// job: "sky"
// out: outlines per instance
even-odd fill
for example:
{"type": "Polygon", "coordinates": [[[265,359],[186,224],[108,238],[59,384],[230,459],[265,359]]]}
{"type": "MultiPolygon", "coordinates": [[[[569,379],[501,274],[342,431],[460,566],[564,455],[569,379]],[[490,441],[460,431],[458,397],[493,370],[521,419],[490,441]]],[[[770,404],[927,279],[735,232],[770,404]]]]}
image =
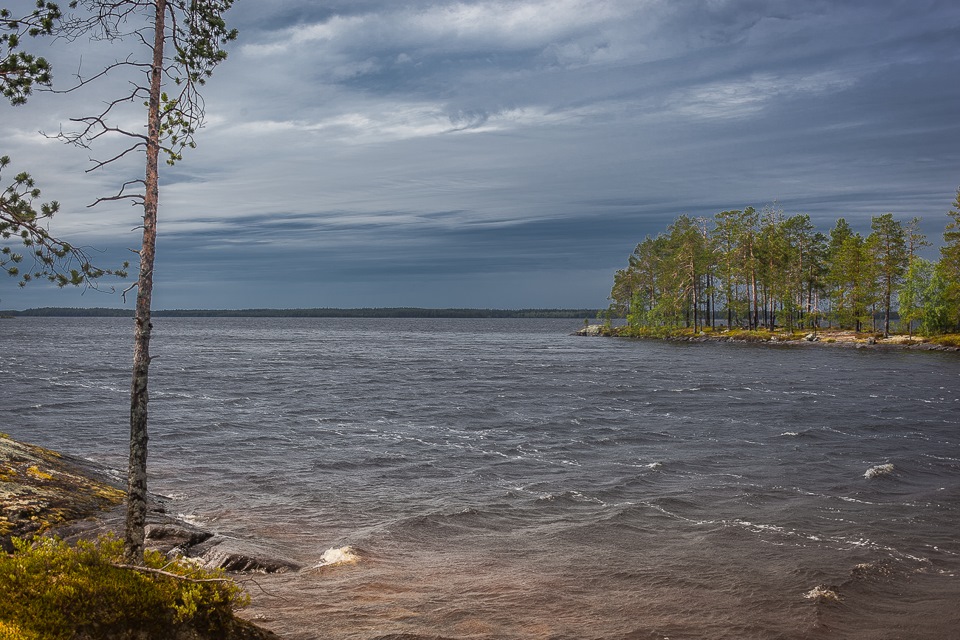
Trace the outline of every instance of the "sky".
{"type": "MultiPolygon", "coordinates": [[[[225,18],[241,32],[204,90],[207,122],[181,163],[162,169],[154,308],[463,307],[488,308],[605,308],[613,277],[639,241],[663,231],[677,215],[710,216],[722,210],[775,205],[789,215],[805,213],[825,232],[842,216],[860,232],[869,232],[870,218],[888,212],[905,221],[921,215],[935,252],[960,180],[960,5],[954,0],[410,0],[238,0],[225,18]]],[[[138,210],[124,203],[89,204],[142,174],[142,155],[88,174],[92,159],[109,158],[119,143],[102,139],[86,150],[46,138],[126,92],[125,78],[110,76],[76,94],[37,93],[23,108],[0,105],[0,152],[35,177],[45,197],[62,203],[52,229],[108,266],[133,257],[139,243],[138,210]]],[[[57,40],[25,43],[54,64],[55,87],[67,88],[78,74],[88,77],[105,63],[143,53],[135,44],[57,40]]],[[[119,294],[129,283],[104,281],[104,291],[57,289],[37,282],[19,290],[15,278],[0,278],[0,308],[134,306],[119,294]]],[[[33,3],[6,0],[1,6],[30,8],[33,3]]],[[[138,113],[124,123],[138,127],[138,113]]]]}

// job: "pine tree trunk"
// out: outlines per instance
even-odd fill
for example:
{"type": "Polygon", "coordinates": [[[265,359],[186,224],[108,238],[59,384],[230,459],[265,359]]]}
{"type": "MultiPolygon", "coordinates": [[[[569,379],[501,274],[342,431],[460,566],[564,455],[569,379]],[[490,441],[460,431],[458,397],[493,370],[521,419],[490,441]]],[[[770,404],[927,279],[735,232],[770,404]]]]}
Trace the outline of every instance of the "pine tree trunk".
{"type": "Polygon", "coordinates": [[[692,287],[693,320],[694,327],[694,332],[698,331],[699,315],[698,279],[696,273],[695,264],[691,258],[690,268],[692,287]]]}
{"type": "Polygon", "coordinates": [[[728,286],[727,291],[727,329],[732,331],[733,325],[733,299],[735,294],[733,292],[733,288],[728,286]]]}
{"type": "Polygon", "coordinates": [[[711,329],[715,329],[715,320],[716,310],[715,308],[716,302],[713,278],[712,274],[707,274],[707,285],[709,293],[709,296],[707,300],[707,310],[708,322],[711,329]]]}
{"type": "Polygon", "coordinates": [[[751,279],[752,297],[753,308],[752,315],[752,320],[750,324],[750,329],[754,330],[759,328],[759,304],[757,286],[756,269],[754,261],[753,248],[752,243],[750,246],[750,260],[751,270],[750,275],[751,279]]]}
{"type": "Polygon", "coordinates": [[[884,336],[889,338],[890,332],[890,322],[892,298],[892,279],[888,277],[887,279],[885,295],[885,307],[884,330],[884,336]]]}
{"type": "Polygon", "coordinates": [[[143,564],[147,489],[147,433],[148,375],[150,362],[149,345],[152,327],[151,310],[158,202],[158,166],[160,131],[160,106],[165,26],[166,0],[155,0],[154,40],[148,109],[148,137],[146,157],[143,237],[141,249],[135,320],[135,338],[130,420],[130,453],[128,471],[128,489],[124,549],[126,563],[143,564]]]}

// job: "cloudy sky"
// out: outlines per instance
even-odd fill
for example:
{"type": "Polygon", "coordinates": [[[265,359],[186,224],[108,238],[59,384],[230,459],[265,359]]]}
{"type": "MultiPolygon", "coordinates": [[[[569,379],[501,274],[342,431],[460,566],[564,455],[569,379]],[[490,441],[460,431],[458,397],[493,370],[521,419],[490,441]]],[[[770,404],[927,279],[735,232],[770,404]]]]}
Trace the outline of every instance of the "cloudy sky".
{"type": "MultiPolygon", "coordinates": [[[[208,119],[195,151],[163,175],[154,308],[338,307],[604,307],[614,273],[644,236],[662,231],[675,216],[778,203],[788,214],[808,213],[824,231],[840,216],[867,232],[871,215],[923,216],[927,233],[938,242],[960,179],[960,7],[956,0],[329,0],[239,0],[226,17],[241,33],[205,91],[208,119]]],[[[137,210],[122,203],[85,207],[143,170],[133,163],[86,175],[90,158],[109,157],[111,145],[79,150],[41,137],[123,91],[122,78],[108,79],[92,93],[69,95],[38,94],[25,108],[0,105],[0,151],[37,178],[47,197],[63,203],[54,231],[91,248],[104,264],[123,260],[138,243],[137,210]]],[[[61,41],[29,44],[53,62],[58,86],[67,87],[73,74],[137,51],[132,45],[61,41]]],[[[19,291],[13,278],[0,279],[0,307],[124,305],[118,295],[50,289],[38,284],[19,291]]]]}

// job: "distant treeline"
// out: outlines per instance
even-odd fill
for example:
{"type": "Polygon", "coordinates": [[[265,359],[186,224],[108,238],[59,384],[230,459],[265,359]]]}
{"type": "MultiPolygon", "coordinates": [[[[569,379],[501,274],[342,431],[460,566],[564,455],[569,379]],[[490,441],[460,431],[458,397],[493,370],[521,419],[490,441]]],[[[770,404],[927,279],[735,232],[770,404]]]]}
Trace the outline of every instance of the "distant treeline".
{"type": "Polygon", "coordinates": [[[662,233],[644,239],[633,252],[626,267],[615,274],[608,314],[627,318],[630,329],[640,334],[686,327],[698,330],[718,324],[754,329],[765,328],[809,329],[824,326],[890,332],[892,320],[899,320],[899,331],[934,335],[960,331],[960,189],[949,212],[938,262],[922,259],[920,251],[931,244],[920,231],[919,217],[903,223],[888,213],[871,218],[870,234],[860,235],[841,217],[827,234],[815,228],[807,215],[787,216],[776,207],[723,211],[711,217],[680,216],[662,233]]]}
{"type": "MultiPolygon", "coordinates": [[[[448,308],[444,309],[402,307],[398,308],[354,308],[350,309],[330,308],[296,309],[220,309],[214,310],[192,309],[159,310],[151,312],[153,317],[235,317],[280,318],[545,318],[578,319],[593,318],[597,316],[597,309],[524,309],[516,310],[448,308]]],[[[0,311],[0,315],[20,317],[133,317],[133,311],[128,309],[104,308],[68,308],[47,307],[22,310],[0,311]]]]}

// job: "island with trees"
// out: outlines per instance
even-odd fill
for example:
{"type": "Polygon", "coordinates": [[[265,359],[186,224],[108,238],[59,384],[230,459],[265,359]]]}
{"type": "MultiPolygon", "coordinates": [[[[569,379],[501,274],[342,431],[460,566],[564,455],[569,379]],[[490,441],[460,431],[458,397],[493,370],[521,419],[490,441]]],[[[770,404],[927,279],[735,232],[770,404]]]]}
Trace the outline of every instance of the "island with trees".
{"type": "Polygon", "coordinates": [[[807,214],[787,215],[776,206],[723,211],[710,218],[681,215],[663,232],[646,238],[636,246],[625,268],[616,271],[605,326],[586,327],[579,333],[636,337],[737,337],[747,340],[838,340],[833,335],[871,341],[938,344],[949,347],[960,347],[960,188],[948,213],[938,261],[923,258],[922,251],[931,244],[920,230],[920,217],[904,222],[887,213],[873,217],[868,235],[857,232],[841,217],[827,233],[816,228],[807,214]],[[613,317],[627,320],[622,326],[613,326],[613,317]]]}

